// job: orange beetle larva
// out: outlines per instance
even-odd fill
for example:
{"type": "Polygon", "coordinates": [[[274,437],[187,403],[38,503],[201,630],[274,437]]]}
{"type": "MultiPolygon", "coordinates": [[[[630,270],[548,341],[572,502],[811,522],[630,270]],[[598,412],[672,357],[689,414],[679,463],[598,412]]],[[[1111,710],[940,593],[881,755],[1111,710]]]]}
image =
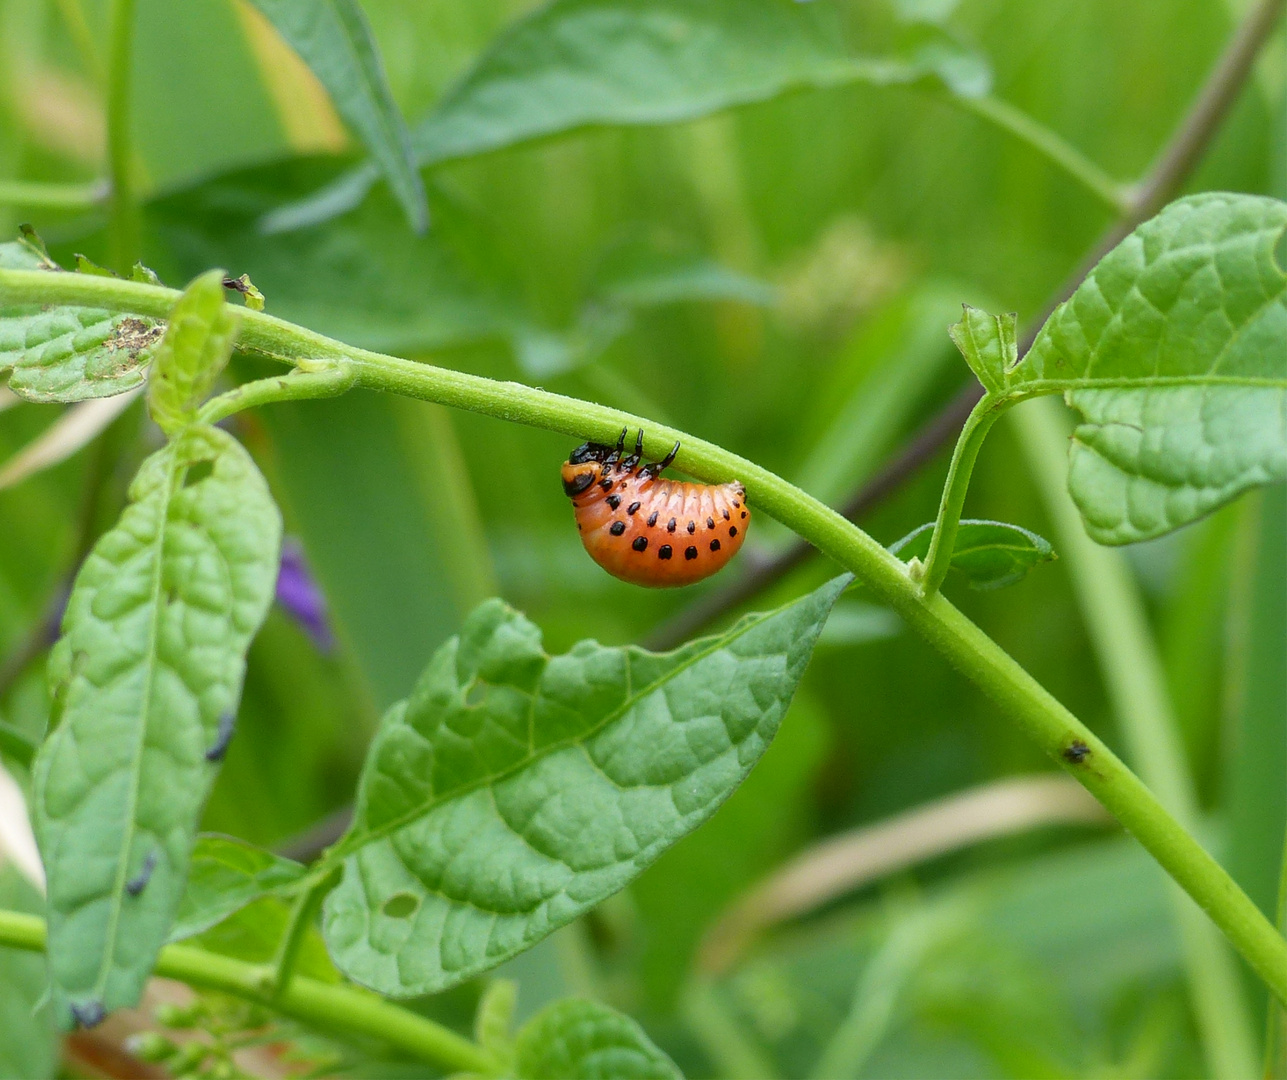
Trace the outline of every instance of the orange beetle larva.
{"type": "Polygon", "coordinates": [[[640,430],[633,455],[623,458],[626,433],[624,429],[616,447],[590,442],[576,448],[562,467],[563,490],[571,498],[582,542],[593,560],[615,577],[647,587],[678,587],[704,579],[722,568],[741,547],[751,518],[741,482],[711,485],[661,479],[660,474],[674,460],[679,444],[660,462],[641,465],[643,434],[640,430]]]}

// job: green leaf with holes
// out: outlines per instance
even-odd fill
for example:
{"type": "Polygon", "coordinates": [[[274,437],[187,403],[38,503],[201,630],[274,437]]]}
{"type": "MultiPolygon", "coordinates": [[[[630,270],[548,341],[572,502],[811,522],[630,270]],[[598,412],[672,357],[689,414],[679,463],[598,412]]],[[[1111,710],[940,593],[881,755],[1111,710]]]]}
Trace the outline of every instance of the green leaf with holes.
{"type": "Polygon", "coordinates": [[[672,1060],[651,1042],[641,1027],[632,1019],[602,1004],[587,999],[571,998],[550,1004],[524,1024],[517,1034],[514,1076],[529,1080],[682,1080],[682,1075],[672,1060]]]}
{"type": "MultiPolygon", "coordinates": [[[[964,519],[960,522],[949,570],[958,572],[973,589],[988,590],[1001,588],[1020,582],[1033,567],[1056,558],[1052,545],[1039,535],[1015,525],[995,521],[964,519]]],[[[890,547],[890,551],[906,561],[927,557],[936,523],[931,522],[917,528],[890,547]]]]}
{"type": "Polygon", "coordinates": [[[246,451],[224,431],[208,426],[193,426],[144,462],[129,491],[130,500],[118,523],[97,542],[77,576],[48,669],[53,695],[52,731],[35,760],[33,813],[48,880],[49,954],[53,1001],[61,1023],[89,1022],[106,1010],[135,1004],[180,904],[199,815],[237,710],[249,643],[269,609],[278,569],[281,521],[264,481],[246,451]]]}
{"type": "Polygon", "coordinates": [[[1072,297],[1052,315],[1027,355],[1009,375],[1009,389],[1020,396],[1060,391],[1082,418],[1073,435],[1068,485],[1090,535],[1101,543],[1120,544],[1156,537],[1206,514],[1249,487],[1287,478],[1287,277],[1283,252],[1287,204],[1268,197],[1215,193],[1181,199],[1138,228],[1098,263],[1072,297]]]}
{"type": "Polygon", "coordinates": [[[403,996],[436,992],[514,956],[621,888],[670,845],[703,822],[746,776],[777,730],[833,603],[849,580],[843,576],[773,613],[748,615],[727,632],[663,654],[584,641],[562,656],[546,655],[538,627],[498,600],[487,601],[468,617],[460,633],[437,651],[409,698],[386,713],[364,766],[352,830],[328,858],[343,865],[343,879],[324,904],[324,932],[333,957],[344,974],[385,994],[403,996]]]}
{"type": "MultiPolygon", "coordinates": [[[[9,372],[8,386],[24,399],[40,402],[70,402],[116,395],[136,388],[144,383],[145,370],[165,328],[156,321],[97,309],[70,306],[0,305],[0,375],[9,372]]],[[[39,269],[62,272],[28,241],[0,244],[0,269],[39,269]]]]}
{"type": "MultiPolygon", "coordinates": [[[[874,85],[920,84],[975,98],[989,91],[992,76],[986,61],[935,26],[908,27],[896,51],[872,56],[850,47],[839,14],[826,5],[789,3],[784,0],[558,0],[521,19],[497,39],[412,131],[412,149],[418,165],[433,166],[595,125],[630,126],[672,124],[794,92],[862,83],[874,85]]],[[[362,199],[379,173],[372,163],[347,173],[310,198],[275,211],[264,220],[268,231],[301,228],[350,209],[362,199]]]]}
{"type": "Polygon", "coordinates": [[[164,337],[156,350],[148,388],[148,407],[154,419],[166,434],[172,435],[190,423],[228,361],[239,326],[240,316],[224,302],[223,270],[210,270],[193,280],[172,308],[164,337]]]}
{"type": "Polygon", "coordinates": [[[301,864],[281,857],[238,839],[217,835],[203,835],[198,838],[191,856],[185,891],[168,938],[175,941],[201,933],[264,896],[289,890],[300,882],[308,870],[301,864]]]}

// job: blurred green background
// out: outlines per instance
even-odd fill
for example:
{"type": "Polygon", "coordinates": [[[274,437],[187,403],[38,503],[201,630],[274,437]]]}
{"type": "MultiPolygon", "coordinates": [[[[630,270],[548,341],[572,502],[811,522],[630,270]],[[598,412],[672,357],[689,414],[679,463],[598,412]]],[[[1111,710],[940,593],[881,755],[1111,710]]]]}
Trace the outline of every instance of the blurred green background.
{"type": "MultiPolygon", "coordinates": [[[[317,83],[262,18],[239,0],[139,0],[134,116],[144,206],[143,260],[174,286],[212,265],[252,276],[273,313],[360,345],[595,399],[699,433],[837,502],[968,381],[945,332],[963,301],[1032,318],[1115,216],[1109,206],[1032,147],[930,85],[800,89],[682,123],[581,129],[427,169],[431,230],[418,238],[383,184],[352,212],[301,230],[264,235],[261,215],[318,189],[363,157],[317,83]]],[[[980,785],[1052,768],[972,687],[893,620],[850,601],[821,646],[778,741],[738,795],[620,896],[511,964],[523,1016],[564,992],[590,993],[634,1015],[690,1076],[1200,1076],[1210,1072],[1161,871],[1106,824],[1047,824],[906,861],[754,940],[718,971],[698,961],[701,939],[749,885],[816,843],[980,785]]],[[[373,724],[478,599],[497,593],[538,621],[553,653],[583,637],[638,642],[788,539],[761,515],[740,558],[716,579],[686,590],[652,593],[611,580],[583,554],[556,476],[568,439],[366,392],[249,415],[237,429],[262,466],[327,596],[340,644],[327,655],[278,610],[253,645],[239,731],[206,814],[205,827],[276,846],[348,802],[373,724]]],[[[1147,608],[1210,842],[1266,911],[1274,906],[1287,796],[1287,497],[1272,487],[1172,536],[1125,552],[1147,608]]],[[[1027,112],[1122,182],[1147,170],[1249,5],[1227,0],[816,0],[819,17],[861,55],[892,55],[915,33],[936,33],[990,68],[995,96],[1027,112]]],[[[83,181],[103,176],[106,4],[100,0],[0,0],[0,180],[83,181]]],[[[14,654],[42,620],[81,543],[116,516],[129,475],[156,440],[137,404],[89,448],[0,494],[0,656],[14,654]]],[[[1064,559],[999,593],[948,592],[1037,678],[1115,747],[1124,745],[1064,559]]],[[[412,126],[531,4],[512,0],[364,0],[396,100],[412,126]]],[[[1189,187],[1287,195],[1284,43],[1280,27],[1189,187]]],[[[1020,524],[1058,541],[1016,426],[1005,422],[985,445],[966,512],[1020,524]]],[[[107,261],[103,214],[0,205],[0,236],[30,220],[65,265],[74,251],[107,261]]],[[[886,544],[935,516],[947,449],[861,523],[886,544]]],[[[6,688],[0,716],[36,735],[44,723],[43,671],[35,662],[6,688]]],[[[57,407],[23,404],[0,411],[0,462],[57,417],[57,407]]],[[[754,603],[780,603],[834,571],[817,558],[754,603]]],[[[458,1021],[479,990],[472,986],[424,1008],[458,1021]]],[[[1265,1001],[1247,978],[1251,1031],[1260,1038],[1265,1001]]],[[[0,1044],[21,1023],[0,1009],[0,1044]]]]}

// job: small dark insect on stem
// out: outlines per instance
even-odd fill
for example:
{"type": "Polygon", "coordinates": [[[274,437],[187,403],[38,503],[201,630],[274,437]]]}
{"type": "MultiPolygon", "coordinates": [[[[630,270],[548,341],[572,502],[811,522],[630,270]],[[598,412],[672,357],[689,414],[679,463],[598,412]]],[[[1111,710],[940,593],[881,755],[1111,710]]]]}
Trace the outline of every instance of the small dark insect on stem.
{"type": "Polygon", "coordinates": [[[220,762],[226,754],[235,732],[236,718],[234,712],[228,711],[220,716],[215,741],[205,752],[205,759],[210,762],[220,762]]]}
{"type": "Polygon", "coordinates": [[[156,851],[152,850],[146,856],[138,873],[126,883],[125,890],[131,897],[140,895],[148,883],[156,867],[158,859],[156,851]]]}
{"type": "Polygon", "coordinates": [[[1063,758],[1071,764],[1081,764],[1090,755],[1091,751],[1087,744],[1081,740],[1077,739],[1072,741],[1062,752],[1063,758]]]}

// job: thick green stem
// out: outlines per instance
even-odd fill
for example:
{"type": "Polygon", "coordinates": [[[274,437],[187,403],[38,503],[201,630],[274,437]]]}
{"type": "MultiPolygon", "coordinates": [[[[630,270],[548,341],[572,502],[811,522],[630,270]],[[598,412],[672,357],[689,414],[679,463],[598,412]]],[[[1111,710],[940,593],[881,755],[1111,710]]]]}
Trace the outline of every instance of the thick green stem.
{"type": "Polygon", "coordinates": [[[80,183],[55,183],[0,180],[0,206],[15,206],[35,209],[77,211],[88,210],[103,203],[110,194],[110,186],[102,182],[80,183]]]}
{"type": "MultiPolygon", "coordinates": [[[[718,446],[629,414],[511,382],[502,382],[354,348],[261,312],[245,311],[239,345],[291,364],[346,357],[352,364],[358,386],[401,394],[555,431],[580,439],[614,441],[623,426],[644,428],[646,452],[660,458],[676,440],[682,444],[677,466],[706,481],[742,480],[750,501],[851,571],[1003,709],[1025,731],[1103,803],[1216,922],[1278,998],[1287,1004],[1287,943],[1221,867],[1114,754],[993,641],[938,593],[925,596],[903,563],[844,517],[769,471],[718,446]]],[[[73,303],[164,318],[179,295],[176,290],[95,276],[0,269],[0,303],[73,303]]]]}
{"type": "MultiPolygon", "coordinates": [[[[497,1067],[485,1050],[449,1029],[362,990],[297,976],[274,998],[265,991],[264,968],[186,945],[169,945],[161,951],[155,970],[156,975],[182,981],[196,988],[218,990],[249,1001],[270,1005],[274,1010],[323,1030],[337,1030],[382,1041],[446,1071],[493,1074],[497,1067]]],[[[40,952],[45,950],[46,930],[44,921],[34,916],[0,909],[0,946],[40,952]]]]}
{"type": "Polygon", "coordinates": [[[1124,214],[1132,209],[1130,186],[1116,181],[1094,162],[1056,133],[1013,105],[990,95],[975,98],[956,98],[962,106],[995,124],[1026,143],[1080,182],[1116,212],[1124,214]]]}
{"type": "MultiPolygon", "coordinates": [[[[1123,553],[1095,544],[1086,534],[1079,515],[1066,492],[1067,448],[1071,427],[1057,400],[1046,398],[1028,403],[1013,415],[1029,465],[1055,528],[1055,543],[1069,572],[1113,707],[1137,769],[1165,807],[1187,828],[1193,829],[1200,819],[1198,801],[1167,690],[1164,671],[1139,592],[1123,553]]],[[[1238,970],[1224,943],[1188,898],[1175,889],[1174,898],[1184,951],[1190,992],[1212,1075],[1233,1080],[1255,1074],[1256,1058],[1252,1024],[1238,970]]]]}
{"type": "Polygon", "coordinates": [[[934,531],[921,576],[923,593],[930,596],[940,588],[949,568],[970,479],[979,452],[984,440],[1006,403],[986,394],[974,408],[963,427],[955,447],[944,488],[934,531]]]}
{"type": "Polygon", "coordinates": [[[110,261],[115,270],[125,273],[140,256],[140,214],[133,179],[134,156],[131,118],[135,0],[112,0],[111,12],[107,96],[107,121],[108,153],[111,188],[109,226],[110,261]]]}

